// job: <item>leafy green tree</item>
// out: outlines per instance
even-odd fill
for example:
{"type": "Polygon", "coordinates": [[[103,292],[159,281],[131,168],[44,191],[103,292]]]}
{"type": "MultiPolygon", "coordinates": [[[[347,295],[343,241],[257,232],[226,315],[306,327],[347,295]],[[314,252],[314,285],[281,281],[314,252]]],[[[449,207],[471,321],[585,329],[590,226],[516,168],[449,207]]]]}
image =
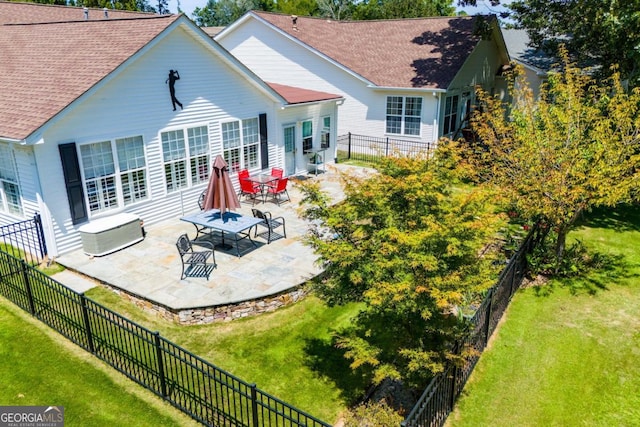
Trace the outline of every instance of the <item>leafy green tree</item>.
{"type": "Polygon", "coordinates": [[[640,0],[516,0],[509,5],[517,25],[527,29],[535,45],[551,48],[555,53],[559,44],[565,44],[574,59],[582,66],[598,66],[597,70],[606,76],[610,76],[611,65],[618,64],[622,78],[631,80],[634,85],[640,84],[640,0]]]}
{"type": "Polygon", "coordinates": [[[453,5],[453,0],[365,0],[357,2],[353,14],[353,20],[391,19],[439,16],[449,16],[454,14],[455,8],[453,5]]]}
{"type": "Polygon", "coordinates": [[[539,98],[535,100],[521,73],[516,73],[512,86],[513,102],[508,111],[498,99],[480,91],[481,107],[473,114],[472,125],[481,142],[480,149],[468,152],[468,161],[480,181],[498,187],[510,202],[526,218],[546,224],[554,229],[556,262],[560,265],[565,250],[566,236],[582,213],[596,206],[613,206],[619,203],[638,199],[640,185],[640,89],[625,91],[615,71],[610,79],[599,82],[569,61],[567,53],[561,49],[562,70],[549,75],[548,83],[542,87],[539,98]]]}
{"type": "MultiPolygon", "coordinates": [[[[565,45],[572,57],[583,67],[593,67],[592,72],[600,73],[602,77],[610,76],[612,65],[618,65],[621,76],[635,86],[640,85],[640,0],[514,0],[506,5],[512,11],[509,15],[516,27],[527,29],[534,46],[545,49],[552,53],[557,53],[560,45],[565,45]]],[[[476,0],[460,0],[461,5],[476,5],[476,0]]],[[[493,6],[500,4],[502,0],[491,0],[493,6]]]]}
{"type": "Polygon", "coordinates": [[[320,16],[320,9],[317,0],[278,0],[276,3],[275,11],[286,14],[302,16],[320,16]]]}
{"type": "Polygon", "coordinates": [[[200,26],[225,26],[231,24],[247,12],[251,10],[258,10],[269,11],[273,10],[275,4],[273,0],[208,0],[207,4],[202,8],[195,7],[193,14],[194,21],[200,26]]]}
{"type": "Polygon", "coordinates": [[[442,369],[445,361],[456,357],[451,352],[451,344],[462,328],[458,310],[466,296],[477,295],[493,284],[495,268],[491,257],[481,250],[500,225],[500,217],[491,213],[486,200],[479,192],[456,190],[451,186],[457,175],[450,167],[456,160],[443,151],[428,161],[425,157],[387,159],[380,165],[378,173],[366,179],[351,176],[343,180],[345,199],[336,205],[329,205],[327,198],[314,183],[303,182],[303,216],[318,227],[307,238],[319,256],[326,275],[315,289],[329,305],[361,301],[363,308],[349,328],[339,332],[335,344],[344,351],[354,370],[362,367],[377,383],[386,378],[400,379],[409,384],[423,386],[429,377],[442,369]]]}
{"type": "Polygon", "coordinates": [[[317,0],[319,12],[320,15],[329,18],[333,20],[341,20],[346,19],[351,17],[355,5],[353,0],[317,0]]]}

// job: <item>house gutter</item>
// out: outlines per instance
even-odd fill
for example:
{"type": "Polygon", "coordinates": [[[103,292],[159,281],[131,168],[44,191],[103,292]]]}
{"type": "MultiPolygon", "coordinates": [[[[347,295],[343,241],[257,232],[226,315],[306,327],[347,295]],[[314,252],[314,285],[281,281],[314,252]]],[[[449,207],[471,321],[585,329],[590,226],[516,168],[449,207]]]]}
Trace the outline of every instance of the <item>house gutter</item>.
{"type": "Polygon", "coordinates": [[[27,143],[26,139],[16,139],[5,137],[0,137],[0,141],[5,142],[12,144],[26,145],[27,143]]]}
{"type": "Polygon", "coordinates": [[[387,91],[410,92],[423,92],[442,93],[446,93],[448,89],[434,88],[416,88],[394,87],[388,87],[373,85],[367,85],[368,88],[375,90],[387,91]]]}
{"type": "Polygon", "coordinates": [[[341,97],[342,98],[335,98],[326,100],[310,101],[306,102],[294,103],[285,104],[281,105],[280,109],[286,109],[294,107],[305,106],[317,104],[321,104],[330,103],[334,102],[337,103],[341,101],[344,102],[345,98],[341,97]]]}

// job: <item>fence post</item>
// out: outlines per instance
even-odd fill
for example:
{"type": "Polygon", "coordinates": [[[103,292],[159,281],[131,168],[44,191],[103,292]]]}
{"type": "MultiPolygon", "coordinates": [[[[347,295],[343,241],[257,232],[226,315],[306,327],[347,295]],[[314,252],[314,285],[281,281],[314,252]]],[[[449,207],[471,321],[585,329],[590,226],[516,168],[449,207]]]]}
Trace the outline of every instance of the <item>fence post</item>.
{"type": "Polygon", "coordinates": [[[253,426],[256,427],[259,425],[258,422],[258,415],[257,394],[257,387],[255,383],[249,385],[251,392],[251,398],[252,414],[253,426]]]}
{"type": "Polygon", "coordinates": [[[488,299],[488,304],[485,317],[485,342],[483,348],[484,349],[488,344],[489,339],[490,335],[490,327],[492,311],[493,292],[493,288],[489,290],[488,299]]]}
{"type": "Polygon", "coordinates": [[[34,214],[34,222],[36,225],[36,230],[38,237],[39,248],[40,254],[40,262],[48,255],[46,245],[41,217],[39,213],[34,214]]]}
{"type": "Polygon", "coordinates": [[[163,361],[161,343],[160,339],[160,335],[158,331],[153,333],[155,343],[157,360],[158,370],[159,379],[160,379],[161,394],[163,398],[167,398],[168,395],[166,382],[164,365],[163,361]]]}
{"type": "Polygon", "coordinates": [[[82,311],[85,327],[89,349],[92,354],[95,354],[95,350],[93,340],[91,327],[89,319],[88,310],[86,303],[86,298],[84,294],[80,294],[82,311]]]}
{"type": "Polygon", "coordinates": [[[32,291],[30,283],[27,272],[27,268],[28,268],[27,264],[24,260],[20,260],[20,263],[22,271],[22,275],[28,299],[29,305],[30,313],[35,316],[35,305],[32,291]]]}
{"type": "Polygon", "coordinates": [[[385,157],[388,157],[389,155],[389,137],[386,137],[385,153],[385,157]]]}
{"type": "Polygon", "coordinates": [[[348,148],[347,159],[351,160],[351,132],[348,132],[348,148]]]}
{"type": "MultiPolygon", "coordinates": [[[[453,373],[451,381],[452,381],[451,385],[450,404],[450,413],[453,409],[455,404],[456,398],[456,388],[458,373],[458,368],[456,363],[453,363],[453,373]]],[[[458,354],[460,349],[460,342],[457,342],[455,348],[455,354],[458,354]]]]}

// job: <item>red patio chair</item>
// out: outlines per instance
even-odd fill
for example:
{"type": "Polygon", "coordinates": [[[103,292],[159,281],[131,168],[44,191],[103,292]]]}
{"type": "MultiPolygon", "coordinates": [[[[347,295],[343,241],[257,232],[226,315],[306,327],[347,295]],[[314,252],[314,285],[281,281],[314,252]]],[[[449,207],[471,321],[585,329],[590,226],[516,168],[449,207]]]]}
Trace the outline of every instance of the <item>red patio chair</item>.
{"type": "Polygon", "coordinates": [[[282,178],[283,176],[283,169],[281,168],[273,167],[271,170],[271,176],[277,177],[278,178],[282,178]]]}
{"type": "Polygon", "coordinates": [[[257,196],[263,197],[264,202],[264,195],[262,194],[262,190],[260,186],[256,185],[247,178],[239,178],[240,188],[240,192],[239,196],[241,197],[243,196],[252,198],[252,205],[254,205],[256,201],[257,196]]]}
{"type": "Polygon", "coordinates": [[[288,176],[283,178],[279,179],[274,187],[268,187],[268,193],[272,195],[275,202],[279,205],[286,201],[291,201],[287,190],[288,180],[288,176]],[[282,196],[286,195],[287,199],[283,201],[282,196]]]}

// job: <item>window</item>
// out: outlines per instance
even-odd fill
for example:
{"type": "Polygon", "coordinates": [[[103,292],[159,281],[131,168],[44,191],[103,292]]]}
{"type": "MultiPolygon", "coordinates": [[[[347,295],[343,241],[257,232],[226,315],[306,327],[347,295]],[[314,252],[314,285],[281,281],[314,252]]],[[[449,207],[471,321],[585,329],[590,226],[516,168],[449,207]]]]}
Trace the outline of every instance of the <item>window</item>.
{"type": "Polygon", "coordinates": [[[446,97],[445,102],[445,106],[443,126],[443,135],[452,134],[456,129],[458,118],[458,112],[459,96],[457,95],[446,97]]]}
{"type": "Polygon", "coordinates": [[[81,145],[80,154],[84,178],[83,182],[90,212],[94,213],[106,211],[131,204],[147,198],[148,192],[146,179],[147,175],[143,140],[141,136],[116,139],[114,143],[107,141],[81,145]]]}
{"type": "Polygon", "coordinates": [[[331,124],[331,119],[328,115],[327,117],[323,117],[322,122],[323,126],[321,132],[321,148],[329,148],[330,146],[331,124]]]}
{"type": "Polygon", "coordinates": [[[260,163],[260,146],[259,123],[258,118],[252,118],[239,121],[223,122],[222,124],[223,155],[231,171],[238,171],[242,169],[249,169],[258,167],[260,163]]]}
{"type": "Polygon", "coordinates": [[[125,206],[147,198],[146,173],[146,165],[143,142],[141,136],[128,138],[116,139],[116,144],[118,161],[123,197],[123,201],[125,206]]]}
{"type": "Polygon", "coordinates": [[[387,96],[386,121],[386,133],[393,134],[420,136],[420,131],[422,104],[422,97],[417,97],[387,96]]]}
{"type": "Polygon", "coordinates": [[[17,215],[23,215],[20,191],[19,188],[14,156],[11,148],[7,145],[0,145],[0,210],[17,215]]]}
{"type": "Polygon", "coordinates": [[[312,133],[313,135],[312,122],[310,121],[304,121],[302,124],[302,140],[303,152],[311,151],[313,148],[312,133]]]}
{"type": "Polygon", "coordinates": [[[108,210],[118,207],[118,201],[116,189],[116,176],[115,165],[110,140],[97,143],[82,145],[80,149],[84,175],[84,182],[89,208],[91,212],[99,212],[108,210]]]}
{"type": "Polygon", "coordinates": [[[161,136],[166,186],[167,192],[172,192],[208,181],[209,175],[210,153],[208,131],[207,126],[186,128],[187,139],[185,142],[185,129],[162,132],[161,136]]]}

